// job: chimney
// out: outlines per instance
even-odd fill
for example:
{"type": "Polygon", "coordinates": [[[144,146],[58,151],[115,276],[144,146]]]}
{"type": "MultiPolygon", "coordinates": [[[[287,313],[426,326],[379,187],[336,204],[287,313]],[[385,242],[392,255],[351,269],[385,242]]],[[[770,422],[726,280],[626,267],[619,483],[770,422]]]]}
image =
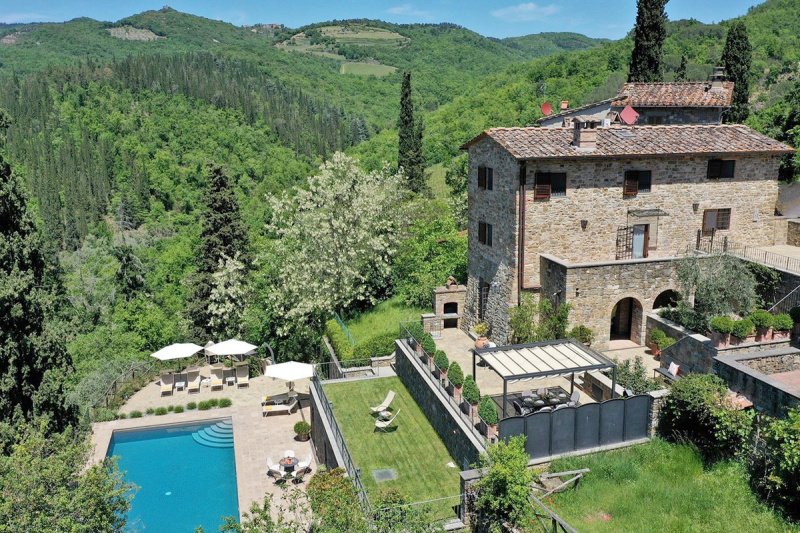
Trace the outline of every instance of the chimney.
{"type": "Polygon", "coordinates": [[[569,101],[565,100],[564,100],[560,102],[560,109],[561,111],[565,111],[569,109],[569,101]]]}
{"type": "Polygon", "coordinates": [[[581,150],[594,150],[596,147],[598,121],[582,117],[573,119],[573,145],[581,150]]]}
{"type": "Polygon", "coordinates": [[[711,79],[711,89],[723,89],[723,81],[725,81],[725,74],[724,67],[716,66],[714,69],[710,79],[711,79]]]}

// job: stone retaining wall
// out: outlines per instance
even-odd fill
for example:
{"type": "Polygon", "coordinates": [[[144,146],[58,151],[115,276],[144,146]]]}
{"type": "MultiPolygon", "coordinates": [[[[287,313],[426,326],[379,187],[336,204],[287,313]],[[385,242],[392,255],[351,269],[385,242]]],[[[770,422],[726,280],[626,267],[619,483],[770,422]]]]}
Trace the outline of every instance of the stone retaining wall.
{"type": "Polygon", "coordinates": [[[789,220],[788,222],[787,229],[786,244],[793,246],[800,246],[800,220],[789,220]]]}
{"type": "Polygon", "coordinates": [[[769,357],[762,357],[748,358],[741,361],[751,368],[767,375],[778,373],[800,370],[800,353],[789,354],[769,357]]]}
{"type": "Polygon", "coordinates": [[[784,416],[787,409],[791,407],[800,406],[800,395],[792,391],[784,384],[749,366],[749,359],[762,359],[764,355],[749,356],[740,354],[714,357],[714,372],[724,380],[730,389],[745,396],[750,399],[758,410],[772,416],[784,416]]]}

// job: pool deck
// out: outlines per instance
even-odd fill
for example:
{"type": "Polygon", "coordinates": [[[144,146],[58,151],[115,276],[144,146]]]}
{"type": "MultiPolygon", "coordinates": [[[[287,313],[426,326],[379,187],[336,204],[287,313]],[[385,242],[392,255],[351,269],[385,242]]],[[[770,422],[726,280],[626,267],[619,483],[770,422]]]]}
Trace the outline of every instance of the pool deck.
{"type": "MultiPolygon", "coordinates": [[[[286,391],[286,384],[262,377],[250,379],[250,387],[236,390],[213,391],[203,388],[200,393],[189,395],[183,392],[161,398],[158,394],[159,389],[156,383],[151,383],[132,397],[120,411],[127,412],[136,409],[142,410],[151,407],[185,404],[215,397],[230,397],[234,403],[231,407],[211,409],[206,411],[195,410],[158,416],[147,416],[135,419],[123,419],[93,424],[91,462],[96,463],[104,460],[114,430],[151,428],[160,426],[218,420],[230,417],[233,424],[238,500],[240,517],[249,510],[252,503],[261,503],[265,495],[269,494],[273,497],[272,514],[277,518],[280,506],[288,507],[290,503],[286,490],[275,485],[272,479],[267,477],[267,457],[277,461],[282,457],[285,450],[293,450],[300,461],[311,455],[312,473],[317,467],[310,441],[296,442],[293,427],[298,420],[309,420],[309,408],[298,409],[294,414],[263,417],[260,403],[261,397],[266,392],[273,394],[286,391]]],[[[301,393],[307,392],[307,381],[297,383],[296,390],[301,393]]],[[[305,483],[292,486],[304,491],[308,476],[305,483]]],[[[294,517],[306,522],[310,517],[294,517]]],[[[198,471],[202,473],[202,465],[198,465],[198,471]]]]}

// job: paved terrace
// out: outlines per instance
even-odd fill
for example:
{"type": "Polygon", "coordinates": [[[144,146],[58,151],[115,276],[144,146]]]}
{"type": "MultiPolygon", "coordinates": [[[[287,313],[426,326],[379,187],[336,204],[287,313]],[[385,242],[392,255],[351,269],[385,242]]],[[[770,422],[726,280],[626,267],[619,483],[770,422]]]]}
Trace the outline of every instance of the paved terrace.
{"type": "MultiPolygon", "coordinates": [[[[158,416],[147,416],[136,419],[124,419],[94,424],[92,438],[92,462],[100,462],[105,456],[114,430],[155,427],[165,425],[189,423],[230,417],[233,423],[235,456],[239,509],[240,515],[248,511],[253,502],[261,502],[266,493],[273,496],[272,516],[277,517],[277,508],[282,505],[287,508],[289,503],[284,490],[274,485],[273,479],[267,477],[267,457],[277,461],[286,449],[292,449],[301,461],[310,455],[312,472],[316,471],[317,466],[310,442],[296,442],[293,427],[298,420],[310,421],[309,406],[288,415],[278,414],[263,418],[260,402],[264,394],[274,395],[287,392],[286,383],[261,376],[250,379],[249,387],[225,386],[224,390],[212,390],[202,386],[199,393],[174,392],[172,396],[160,397],[160,388],[157,379],[132,396],[119,411],[127,413],[135,409],[144,412],[147,408],[174,405],[185,405],[189,402],[227,397],[233,401],[232,407],[202,411],[195,410],[158,416]]],[[[308,393],[308,380],[297,381],[295,388],[301,396],[308,393]]],[[[304,491],[306,483],[296,486],[304,491]]],[[[207,367],[200,375],[208,376],[207,367]]]]}

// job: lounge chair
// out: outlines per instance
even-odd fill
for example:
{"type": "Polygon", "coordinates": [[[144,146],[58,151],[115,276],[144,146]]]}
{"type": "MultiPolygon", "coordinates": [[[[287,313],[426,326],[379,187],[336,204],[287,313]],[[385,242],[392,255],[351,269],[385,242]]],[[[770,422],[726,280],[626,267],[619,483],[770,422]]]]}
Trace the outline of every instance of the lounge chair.
{"type": "Polygon", "coordinates": [[[375,421],[375,428],[382,431],[387,432],[389,427],[395,420],[399,414],[400,410],[398,410],[393,417],[387,420],[383,420],[377,419],[375,421]]]}
{"type": "Polygon", "coordinates": [[[247,364],[236,365],[236,379],[237,387],[248,386],[249,388],[249,365],[247,364]]]}
{"type": "Polygon", "coordinates": [[[379,413],[388,409],[392,402],[395,396],[395,392],[393,390],[389,390],[386,397],[382,403],[375,407],[370,407],[371,413],[379,413]]]}
{"type": "Polygon", "coordinates": [[[173,394],[174,377],[172,373],[162,373],[160,378],[161,388],[161,395],[168,394],[173,394]]]}
{"type": "Polygon", "coordinates": [[[274,405],[262,405],[262,416],[266,417],[272,414],[290,414],[294,412],[299,405],[299,401],[296,399],[290,403],[286,404],[274,405]]]}
{"type": "Polygon", "coordinates": [[[224,374],[224,368],[213,368],[212,366],[211,373],[212,373],[210,386],[212,390],[215,388],[224,388],[224,382],[223,378],[224,374]]]}
{"type": "Polygon", "coordinates": [[[200,390],[201,378],[199,369],[192,369],[187,371],[187,392],[199,392],[200,390]]]}

